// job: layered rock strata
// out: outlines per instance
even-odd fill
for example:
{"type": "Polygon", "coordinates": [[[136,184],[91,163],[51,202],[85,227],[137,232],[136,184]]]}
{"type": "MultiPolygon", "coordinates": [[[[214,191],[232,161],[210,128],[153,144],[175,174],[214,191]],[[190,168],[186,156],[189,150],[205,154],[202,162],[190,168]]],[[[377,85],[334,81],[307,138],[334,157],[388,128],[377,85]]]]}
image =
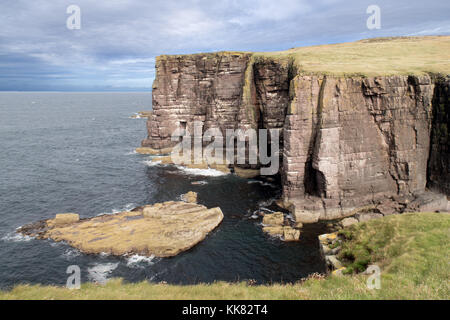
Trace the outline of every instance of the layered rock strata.
{"type": "MultiPolygon", "coordinates": [[[[169,139],[175,129],[203,132],[210,128],[218,128],[225,137],[225,129],[280,129],[280,168],[284,206],[294,213],[297,220],[306,223],[354,215],[363,208],[382,206],[388,200],[396,202],[407,197],[417,198],[429,186],[449,195],[450,179],[448,149],[449,78],[430,75],[400,75],[369,77],[357,76],[305,75],[291,60],[261,57],[246,53],[216,53],[180,56],[160,56],[156,63],[156,77],[153,88],[153,112],[148,121],[148,138],[143,141],[142,146],[158,150],[172,147],[179,142],[169,139]]],[[[225,166],[259,170],[262,164],[230,164],[225,166]]]]}

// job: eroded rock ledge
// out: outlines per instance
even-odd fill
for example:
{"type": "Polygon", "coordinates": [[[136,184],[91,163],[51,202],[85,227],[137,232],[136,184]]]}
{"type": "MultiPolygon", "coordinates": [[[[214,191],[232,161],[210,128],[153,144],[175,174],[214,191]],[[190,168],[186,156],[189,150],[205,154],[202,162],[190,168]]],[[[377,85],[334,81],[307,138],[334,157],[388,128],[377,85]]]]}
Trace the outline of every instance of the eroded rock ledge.
{"type": "Polygon", "coordinates": [[[85,253],[91,254],[106,253],[114,255],[120,255],[137,254],[146,256],[167,257],[174,256],[193,247],[204,239],[208,233],[217,227],[223,219],[223,213],[219,207],[209,209],[202,205],[196,203],[196,194],[191,192],[183,196],[183,201],[171,201],[140,207],[128,212],[122,212],[109,215],[108,214],[80,220],[78,214],[59,214],[53,219],[45,220],[24,226],[17,232],[40,239],[51,239],[55,241],[63,241],[85,253]]]}

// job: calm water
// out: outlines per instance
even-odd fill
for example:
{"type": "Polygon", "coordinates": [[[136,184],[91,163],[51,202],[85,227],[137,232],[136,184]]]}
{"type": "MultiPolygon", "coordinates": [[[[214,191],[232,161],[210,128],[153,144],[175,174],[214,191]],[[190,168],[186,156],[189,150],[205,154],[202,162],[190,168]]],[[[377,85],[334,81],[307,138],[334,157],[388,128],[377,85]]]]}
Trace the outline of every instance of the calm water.
{"type": "MultiPolygon", "coordinates": [[[[20,283],[65,284],[67,279],[66,268],[70,265],[80,265],[83,281],[100,281],[112,277],[122,277],[129,281],[166,281],[170,283],[189,283],[254,279],[260,283],[295,281],[313,272],[322,272],[326,269],[319,253],[317,235],[325,230],[321,225],[310,226],[302,234],[302,241],[295,243],[285,243],[262,234],[259,220],[250,219],[251,214],[260,207],[268,207],[268,203],[278,195],[279,189],[274,185],[241,179],[232,175],[206,176],[184,172],[172,167],[149,166],[146,162],[150,158],[132,152],[146,135],[144,119],[129,119],[137,111],[151,109],[151,93],[12,93],[0,92],[0,267],[0,287],[5,288],[20,283]],[[60,212],[77,212],[82,217],[90,217],[103,213],[111,213],[145,204],[176,199],[190,189],[199,193],[199,202],[207,206],[220,206],[225,216],[221,225],[196,247],[173,258],[155,259],[140,257],[119,257],[83,254],[65,244],[44,240],[27,239],[15,234],[16,227],[38,220],[50,218],[60,212]],[[191,185],[192,181],[206,181],[204,185],[191,185]]],[[[213,172],[199,172],[206,175],[213,172]]]]}

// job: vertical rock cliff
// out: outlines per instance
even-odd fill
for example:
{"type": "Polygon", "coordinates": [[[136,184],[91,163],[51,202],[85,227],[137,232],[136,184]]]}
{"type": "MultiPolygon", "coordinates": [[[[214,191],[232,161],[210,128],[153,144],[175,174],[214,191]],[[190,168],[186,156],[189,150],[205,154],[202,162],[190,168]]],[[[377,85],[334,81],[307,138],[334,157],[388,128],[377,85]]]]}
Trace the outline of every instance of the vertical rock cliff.
{"type": "Polygon", "coordinates": [[[393,199],[423,192],[427,185],[448,194],[450,190],[448,125],[449,121],[449,77],[436,77],[429,75],[399,75],[370,77],[360,76],[305,75],[292,60],[255,56],[249,53],[213,53],[181,56],[160,56],[156,62],[156,77],[153,87],[153,112],[148,121],[148,138],[143,141],[142,146],[158,149],[173,147],[177,142],[170,140],[171,133],[178,128],[186,128],[192,133],[194,121],[200,124],[202,132],[210,128],[218,128],[225,134],[225,129],[278,128],[281,132],[281,158],[279,171],[281,175],[284,205],[294,212],[298,221],[312,222],[322,219],[334,219],[352,214],[361,207],[373,205],[387,199],[393,199]]]}
{"type": "Polygon", "coordinates": [[[433,100],[433,121],[431,139],[431,146],[429,162],[429,168],[428,183],[429,187],[450,195],[450,137],[449,133],[450,123],[450,75],[445,77],[437,77],[435,86],[435,90],[433,100]]]}

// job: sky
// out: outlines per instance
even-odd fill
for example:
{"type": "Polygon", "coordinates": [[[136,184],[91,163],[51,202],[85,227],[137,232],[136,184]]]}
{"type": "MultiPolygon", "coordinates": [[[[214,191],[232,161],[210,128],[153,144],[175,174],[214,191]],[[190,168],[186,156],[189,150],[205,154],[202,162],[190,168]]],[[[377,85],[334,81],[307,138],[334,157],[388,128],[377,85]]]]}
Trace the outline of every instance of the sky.
{"type": "Polygon", "coordinates": [[[154,65],[156,56],[163,54],[179,54],[227,50],[244,51],[276,51],[302,46],[354,41],[361,39],[385,36],[426,35],[450,35],[450,1],[446,0],[277,0],[230,0],[226,1],[204,0],[173,1],[163,0],[0,0],[0,91],[150,91],[155,74],[154,65]],[[381,29],[369,29],[366,22],[370,15],[366,11],[369,5],[377,5],[380,9],[381,29]],[[67,28],[67,20],[74,22],[71,11],[67,14],[67,9],[71,4],[80,8],[80,29],[67,28]]]}

